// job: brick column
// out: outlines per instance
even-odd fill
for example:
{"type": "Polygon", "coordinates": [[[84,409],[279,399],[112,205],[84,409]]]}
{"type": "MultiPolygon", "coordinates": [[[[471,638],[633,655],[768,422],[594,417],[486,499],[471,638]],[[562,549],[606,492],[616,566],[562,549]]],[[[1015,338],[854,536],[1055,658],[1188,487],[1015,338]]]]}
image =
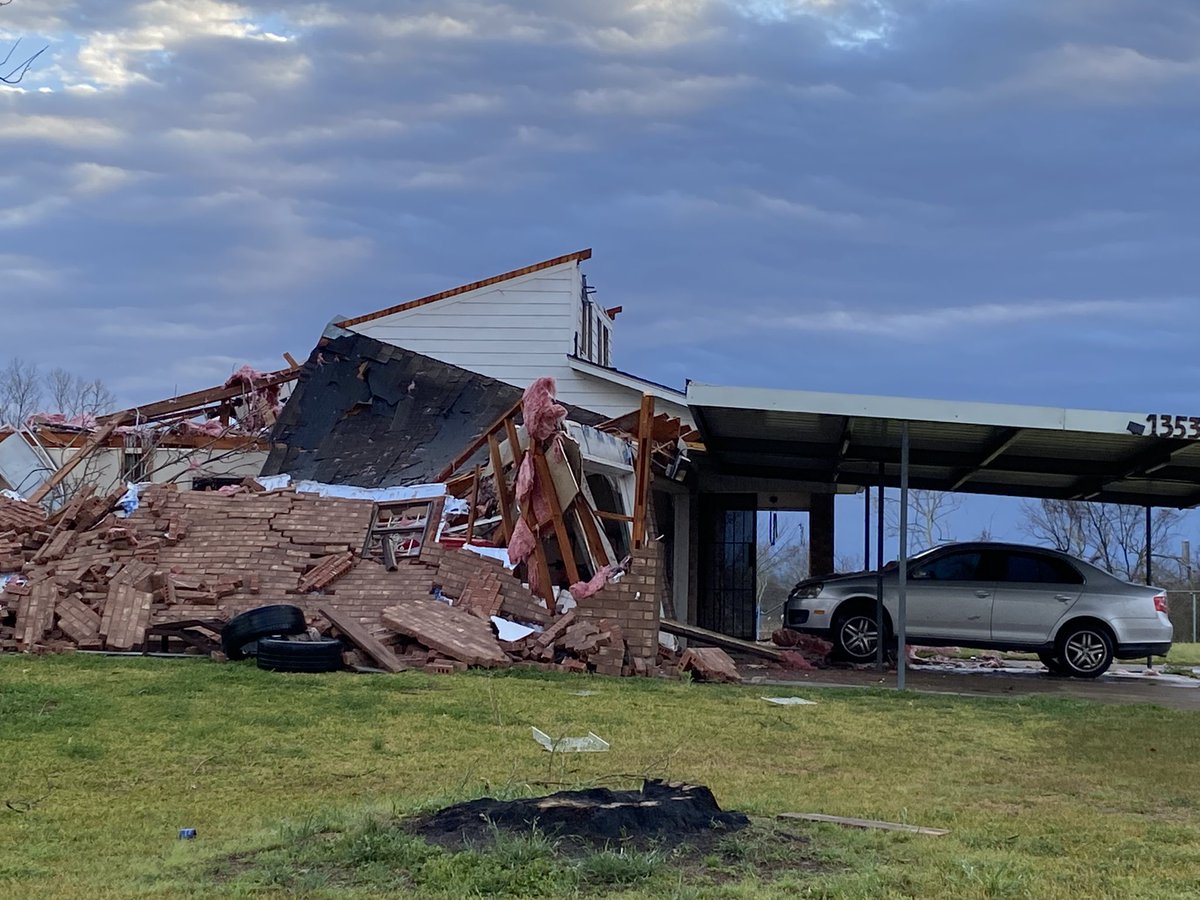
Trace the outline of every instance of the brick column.
{"type": "Polygon", "coordinates": [[[835,569],[834,534],[835,519],[834,514],[834,503],[835,495],[815,493],[811,495],[809,529],[810,548],[809,546],[810,574],[814,576],[832,574],[835,569]]]}

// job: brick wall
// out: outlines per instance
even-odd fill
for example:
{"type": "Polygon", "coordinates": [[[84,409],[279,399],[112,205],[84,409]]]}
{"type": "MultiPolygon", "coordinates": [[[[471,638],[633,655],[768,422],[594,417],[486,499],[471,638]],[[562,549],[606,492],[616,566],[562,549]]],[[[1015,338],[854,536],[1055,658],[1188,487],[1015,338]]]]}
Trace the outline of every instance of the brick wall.
{"type": "Polygon", "coordinates": [[[579,601],[577,608],[577,617],[598,621],[605,620],[618,624],[626,642],[630,661],[642,660],[646,665],[653,665],[657,656],[659,624],[659,593],[662,582],[662,549],[656,541],[633,552],[629,570],[619,581],[606,586],[590,598],[579,601]]]}

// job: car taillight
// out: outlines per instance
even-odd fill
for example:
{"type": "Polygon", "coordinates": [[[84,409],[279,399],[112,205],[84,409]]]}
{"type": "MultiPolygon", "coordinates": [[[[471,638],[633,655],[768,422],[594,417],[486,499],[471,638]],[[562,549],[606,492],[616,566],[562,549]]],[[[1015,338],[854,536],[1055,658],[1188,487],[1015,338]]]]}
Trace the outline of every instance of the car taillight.
{"type": "Polygon", "coordinates": [[[1169,614],[1169,611],[1167,603],[1167,598],[1165,594],[1159,594],[1153,598],[1156,611],[1165,614],[1169,614]]]}

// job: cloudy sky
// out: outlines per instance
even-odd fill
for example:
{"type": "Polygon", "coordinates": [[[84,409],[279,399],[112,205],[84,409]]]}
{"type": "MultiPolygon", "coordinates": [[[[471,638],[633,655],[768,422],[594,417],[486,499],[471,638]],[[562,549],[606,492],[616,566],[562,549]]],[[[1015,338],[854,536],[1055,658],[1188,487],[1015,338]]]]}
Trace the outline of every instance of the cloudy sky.
{"type": "Polygon", "coordinates": [[[0,92],[0,300],[7,353],[103,377],[126,403],[217,383],[242,361],[274,369],[285,350],[303,356],[333,315],[360,313],[583,247],[596,251],[585,269],[605,305],[624,305],[614,348],[618,366],[675,385],[687,378],[733,383],[1187,413],[1200,409],[1196,394],[1200,48],[1200,7],[1186,0],[534,0],[517,3],[381,0],[272,4],[184,0],[18,0],[0,9],[0,38],[24,38],[14,57],[48,44],[18,89],[0,92]]]}

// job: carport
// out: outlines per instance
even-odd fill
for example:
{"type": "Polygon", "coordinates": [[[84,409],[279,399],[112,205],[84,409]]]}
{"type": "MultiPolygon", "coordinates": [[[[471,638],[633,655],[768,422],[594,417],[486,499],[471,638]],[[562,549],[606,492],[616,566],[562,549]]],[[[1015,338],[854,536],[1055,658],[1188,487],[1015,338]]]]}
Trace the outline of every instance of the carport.
{"type": "MultiPolygon", "coordinates": [[[[876,572],[883,570],[883,487],[900,489],[898,642],[905,644],[908,490],[913,487],[938,491],[1128,504],[1147,508],[1147,533],[1153,507],[1191,508],[1200,502],[1200,417],[1158,411],[1129,413],[734,387],[689,383],[686,396],[711,463],[725,474],[878,489],[876,572]]],[[[905,658],[900,652],[896,686],[905,687],[905,658]]],[[[876,609],[882,622],[882,591],[876,609]]],[[[1147,553],[1147,583],[1152,579],[1147,553]]],[[[870,561],[868,528],[866,560],[870,561]]]]}

